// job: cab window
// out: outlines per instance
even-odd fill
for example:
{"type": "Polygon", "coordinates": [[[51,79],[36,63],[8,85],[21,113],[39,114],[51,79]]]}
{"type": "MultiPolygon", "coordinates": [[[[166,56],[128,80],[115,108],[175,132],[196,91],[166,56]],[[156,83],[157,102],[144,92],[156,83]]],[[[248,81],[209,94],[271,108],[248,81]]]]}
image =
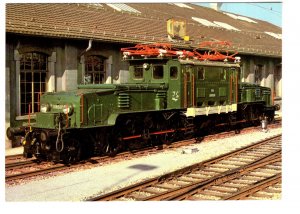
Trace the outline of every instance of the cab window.
{"type": "Polygon", "coordinates": [[[170,79],[177,79],[178,75],[178,68],[174,66],[170,68],[170,79]]]}
{"type": "Polygon", "coordinates": [[[197,77],[198,80],[204,80],[205,78],[205,71],[203,67],[196,67],[197,77]]]}
{"type": "Polygon", "coordinates": [[[163,66],[161,65],[156,65],[154,66],[153,67],[153,78],[156,79],[163,79],[163,66]]]}
{"type": "Polygon", "coordinates": [[[221,70],[220,73],[220,80],[226,80],[227,78],[227,70],[229,69],[225,68],[221,70]]]}
{"type": "Polygon", "coordinates": [[[142,79],[143,77],[143,67],[141,66],[136,66],[134,67],[133,78],[136,79],[142,79]]]}

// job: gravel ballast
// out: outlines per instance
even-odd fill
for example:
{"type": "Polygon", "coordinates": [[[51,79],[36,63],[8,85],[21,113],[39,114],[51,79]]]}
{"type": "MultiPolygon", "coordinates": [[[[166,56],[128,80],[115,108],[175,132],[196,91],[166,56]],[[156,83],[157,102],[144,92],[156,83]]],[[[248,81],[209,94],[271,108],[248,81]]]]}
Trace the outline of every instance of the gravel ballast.
{"type": "Polygon", "coordinates": [[[40,180],[33,181],[25,184],[14,186],[6,186],[5,196],[7,201],[81,201],[94,195],[105,193],[130,185],[142,180],[154,177],[212,158],[248,145],[252,143],[281,133],[281,128],[274,128],[265,133],[260,131],[238,135],[223,139],[195,144],[181,148],[176,149],[172,151],[164,151],[151,155],[102,166],[82,171],[73,172],[40,180]],[[184,151],[194,151],[192,152],[182,152],[184,151]]]}

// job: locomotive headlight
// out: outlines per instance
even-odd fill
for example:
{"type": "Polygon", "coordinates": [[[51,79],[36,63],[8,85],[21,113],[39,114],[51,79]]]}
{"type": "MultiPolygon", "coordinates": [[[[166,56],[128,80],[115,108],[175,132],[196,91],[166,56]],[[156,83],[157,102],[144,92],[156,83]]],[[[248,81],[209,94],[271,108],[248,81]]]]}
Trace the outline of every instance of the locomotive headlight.
{"type": "Polygon", "coordinates": [[[68,105],[70,104],[66,104],[65,106],[64,104],[63,112],[64,114],[68,114],[69,116],[73,114],[74,108],[72,104],[68,105]]]}
{"type": "Polygon", "coordinates": [[[42,105],[41,103],[40,112],[41,112],[45,113],[50,111],[50,107],[49,103],[43,103],[42,105]]]}
{"type": "Polygon", "coordinates": [[[151,67],[150,66],[148,63],[144,63],[143,66],[144,69],[147,70],[151,67]]]}

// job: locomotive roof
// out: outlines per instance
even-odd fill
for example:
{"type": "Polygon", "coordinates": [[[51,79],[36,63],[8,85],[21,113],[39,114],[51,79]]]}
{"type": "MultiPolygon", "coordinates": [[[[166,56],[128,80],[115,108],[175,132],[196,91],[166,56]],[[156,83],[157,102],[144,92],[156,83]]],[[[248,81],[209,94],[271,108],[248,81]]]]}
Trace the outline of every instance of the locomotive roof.
{"type": "Polygon", "coordinates": [[[205,66],[213,66],[232,67],[240,67],[240,64],[238,63],[233,62],[229,61],[226,62],[222,61],[203,61],[186,59],[170,58],[159,58],[155,57],[151,58],[140,58],[134,57],[136,58],[133,58],[125,59],[130,62],[131,65],[146,63],[166,63],[171,60],[180,62],[182,64],[200,65],[205,66]]]}
{"type": "Polygon", "coordinates": [[[171,41],[175,46],[192,49],[195,48],[203,41],[221,41],[219,40],[231,41],[233,45],[231,51],[237,51],[241,54],[248,54],[264,56],[281,57],[282,53],[281,28],[267,22],[257,19],[251,18],[252,22],[234,18],[233,14],[229,15],[221,11],[216,11],[212,9],[193,4],[184,3],[188,7],[179,7],[178,5],[170,3],[126,3],[124,8],[133,8],[128,11],[120,11],[111,4],[92,4],[58,3],[8,3],[6,6],[6,32],[26,35],[62,38],[92,39],[100,41],[105,41],[131,44],[142,43],[169,42],[166,29],[166,21],[171,18],[182,20],[186,20],[187,31],[190,41],[177,40],[171,41]],[[228,25],[221,26],[214,23],[224,23],[228,25]],[[206,20],[204,24],[199,23],[199,20],[206,20]],[[234,28],[228,29],[223,26],[231,26],[234,28]],[[205,23],[211,23],[211,25],[205,25],[205,23]]]}
{"type": "Polygon", "coordinates": [[[210,66],[214,66],[231,67],[240,67],[240,64],[239,63],[231,62],[215,61],[207,61],[191,60],[180,60],[178,61],[182,64],[190,64],[197,65],[210,66]]]}

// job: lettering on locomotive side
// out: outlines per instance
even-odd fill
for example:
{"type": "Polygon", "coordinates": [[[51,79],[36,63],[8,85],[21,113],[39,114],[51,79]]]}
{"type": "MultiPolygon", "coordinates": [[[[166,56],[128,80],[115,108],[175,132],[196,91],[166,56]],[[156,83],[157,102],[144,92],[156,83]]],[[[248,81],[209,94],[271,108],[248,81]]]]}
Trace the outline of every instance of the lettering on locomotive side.
{"type": "Polygon", "coordinates": [[[179,91],[172,91],[172,100],[176,102],[179,100],[179,91]]]}
{"type": "Polygon", "coordinates": [[[59,104],[54,104],[51,106],[53,109],[57,109],[60,110],[65,108],[65,105],[59,104]]]}

